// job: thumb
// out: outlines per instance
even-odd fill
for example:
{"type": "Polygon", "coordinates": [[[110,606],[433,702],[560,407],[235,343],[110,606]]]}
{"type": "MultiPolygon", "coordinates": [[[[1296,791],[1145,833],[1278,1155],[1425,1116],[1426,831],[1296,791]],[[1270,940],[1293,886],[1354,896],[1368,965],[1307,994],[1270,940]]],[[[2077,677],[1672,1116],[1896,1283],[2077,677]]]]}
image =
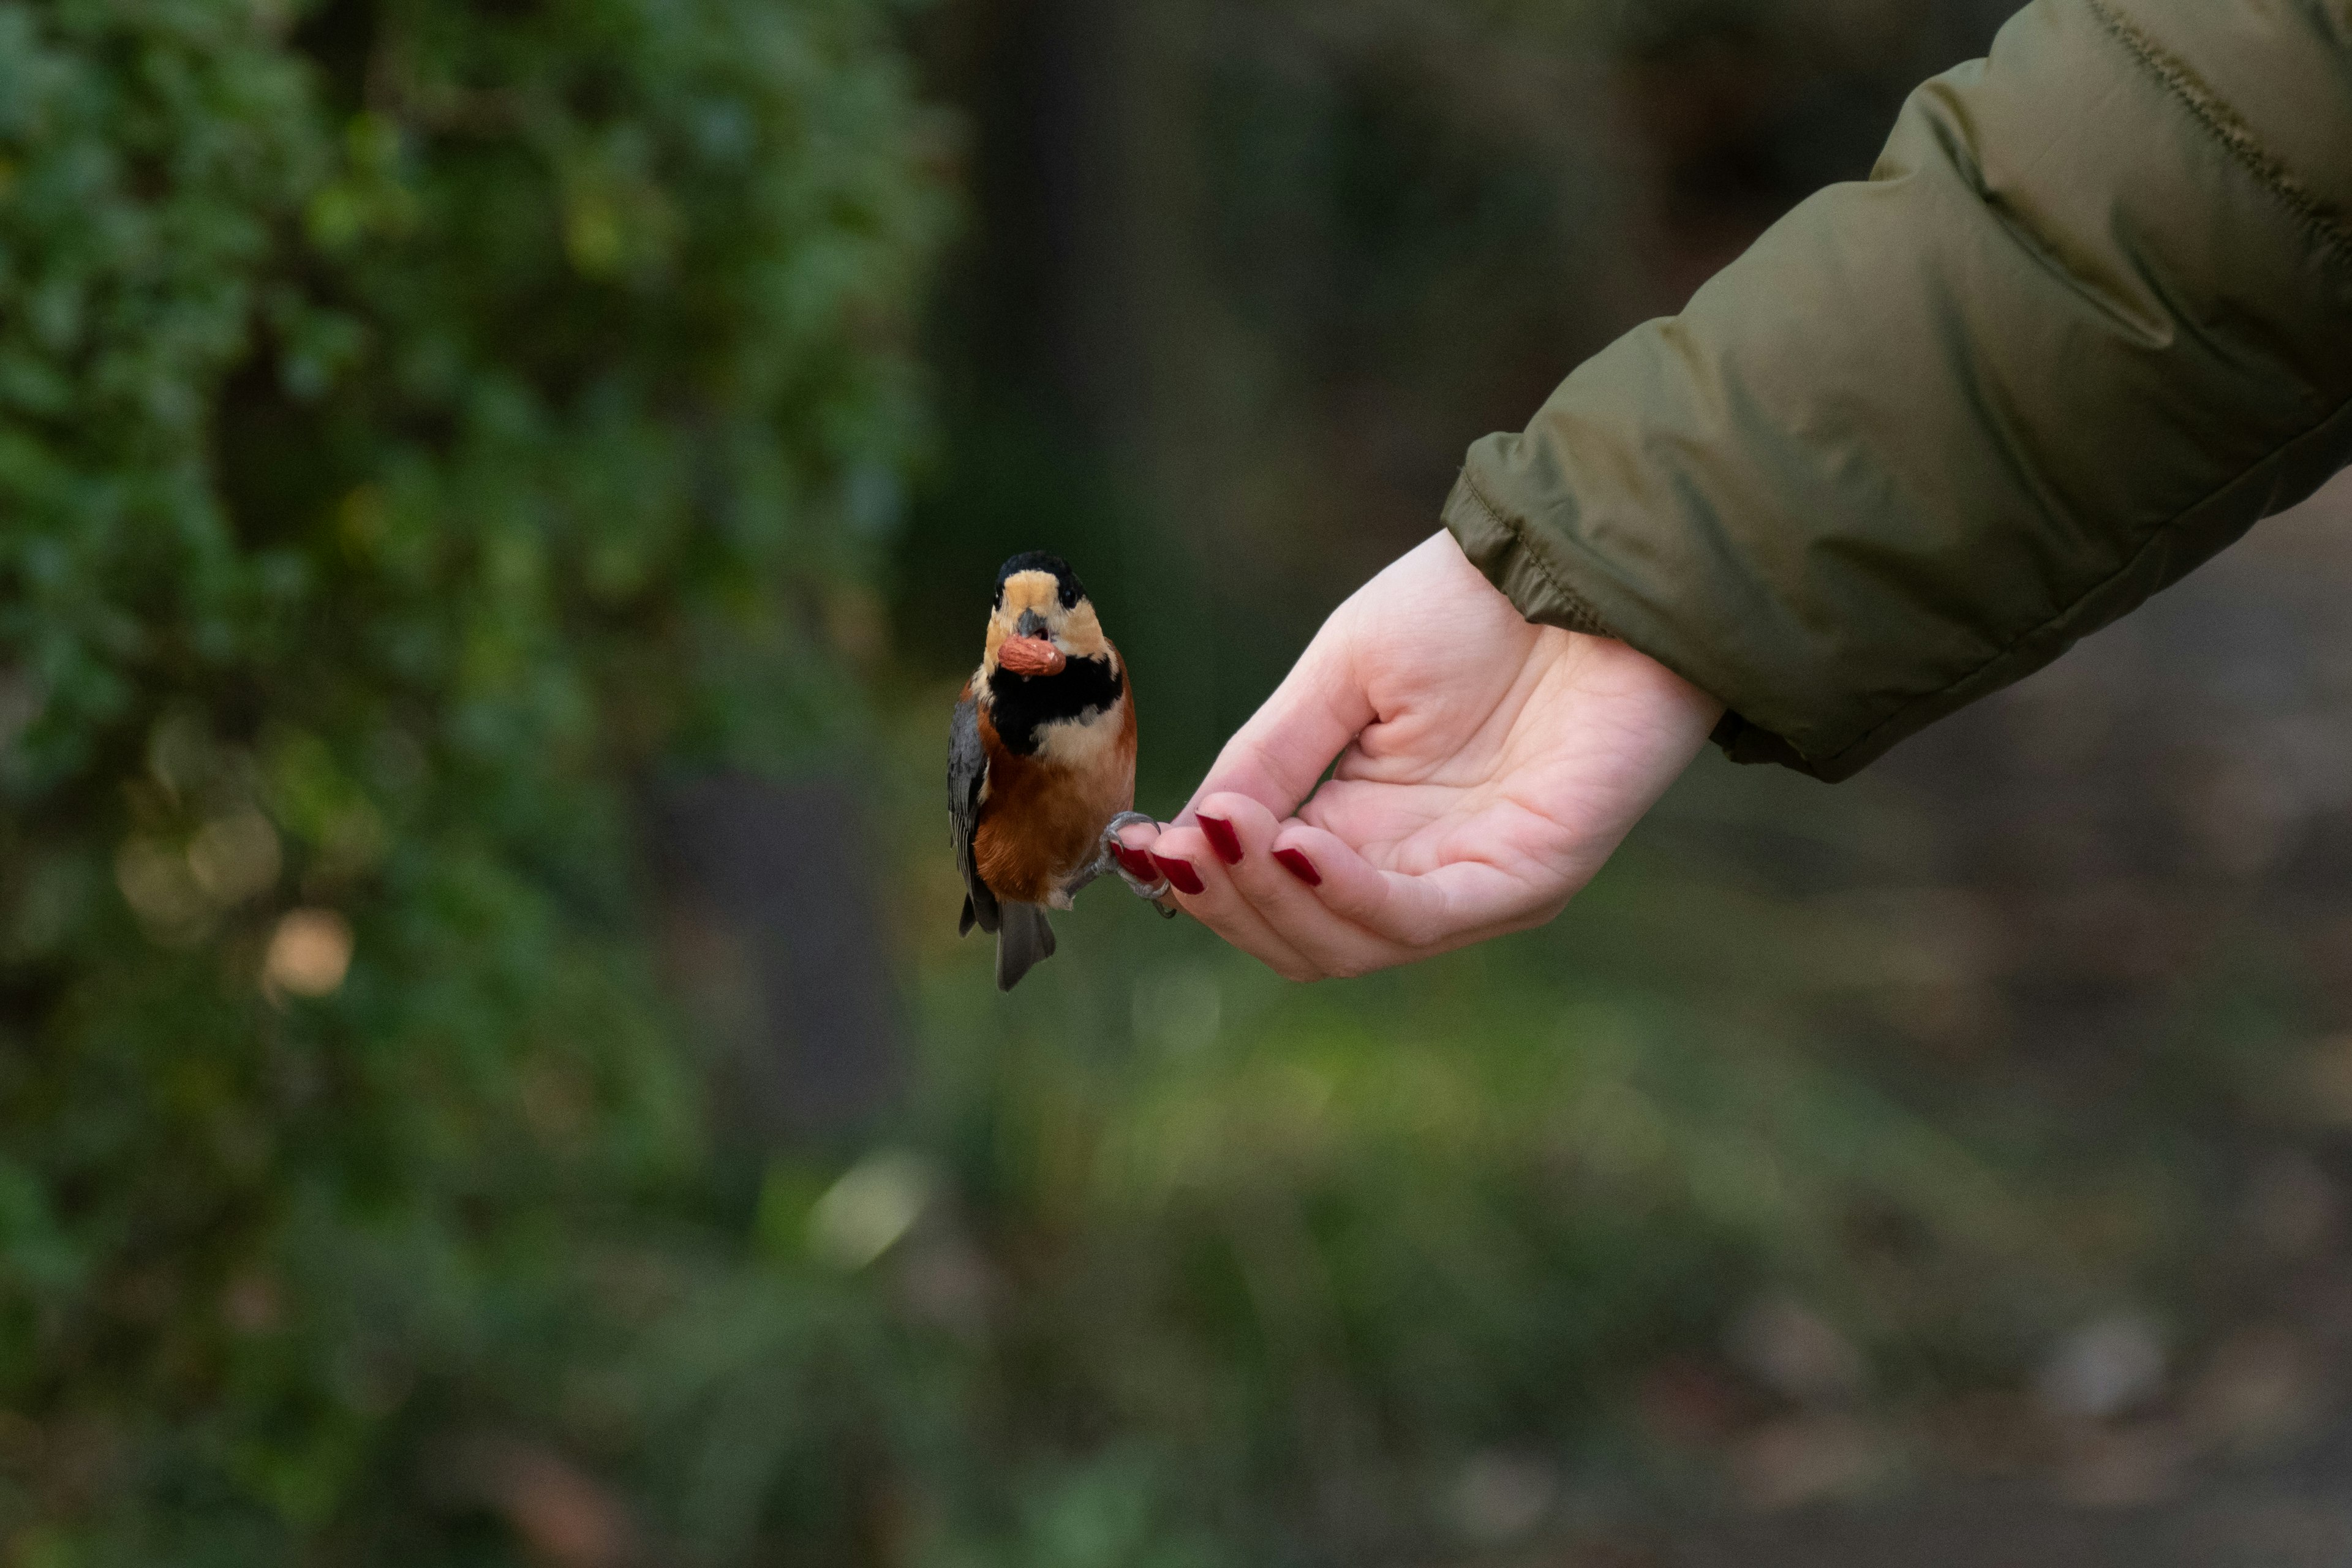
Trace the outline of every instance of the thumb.
{"type": "Polygon", "coordinates": [[[1328,620],[1276,690],[1229,740],[1177,820],[1191,822],[1200,801],[1208,795],[1227,790],[1250,796],[1279,819],[1292,816],[1336,757],[1376,716],[1357,671],[1351,617],[1344,606],[1328,620]]]}

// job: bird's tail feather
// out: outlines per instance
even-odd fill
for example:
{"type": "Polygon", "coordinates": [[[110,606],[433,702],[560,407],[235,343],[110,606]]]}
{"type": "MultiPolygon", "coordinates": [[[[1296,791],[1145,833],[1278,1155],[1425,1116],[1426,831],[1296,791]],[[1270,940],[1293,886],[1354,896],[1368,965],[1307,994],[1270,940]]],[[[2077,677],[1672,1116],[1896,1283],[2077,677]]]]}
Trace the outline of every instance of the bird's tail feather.
{"type": "Polygon", "coordinates": [[[1034,965],[1055,952],[1056,943],[1043,906],[1007,901],[1001,903],[997,950],[996,982],[1001,991],[1010,991],[1034,965]]]}

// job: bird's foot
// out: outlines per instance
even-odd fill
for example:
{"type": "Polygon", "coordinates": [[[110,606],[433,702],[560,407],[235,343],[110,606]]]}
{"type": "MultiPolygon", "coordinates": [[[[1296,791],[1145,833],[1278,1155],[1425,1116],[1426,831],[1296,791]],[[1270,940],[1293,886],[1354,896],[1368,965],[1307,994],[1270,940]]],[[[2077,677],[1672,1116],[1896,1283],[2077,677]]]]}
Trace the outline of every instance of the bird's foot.
{"type": "Polygon", "coordinates": [[[1153,903],[1164,918],[1172,918],[1177,911],[1170,899],[1170,884],[1164,877],[1142,878],[1130,871],[1117,852],[1119,832],[1126,826],[1138,824],[1160,826],[1155,818],[1131,810],[1116,815],[1100,835],[1101,851],[1096,867],[1115,872],[1136,896],[1153,903]]]}

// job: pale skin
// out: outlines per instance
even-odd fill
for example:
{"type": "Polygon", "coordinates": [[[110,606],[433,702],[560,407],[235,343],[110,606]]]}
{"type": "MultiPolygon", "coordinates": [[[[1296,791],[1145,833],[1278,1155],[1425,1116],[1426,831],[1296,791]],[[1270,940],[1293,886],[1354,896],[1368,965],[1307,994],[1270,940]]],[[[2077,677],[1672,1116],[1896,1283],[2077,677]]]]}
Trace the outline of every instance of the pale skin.
{"type": "Polygon", "coordinates": [[[1623,643],[1528,624],[1442,531],[1391,564],[1333,613],[1278,689],[1230,741],[1185,809],[1164,829],[1132,824],[1119,837],[1170,868],[1180,906],[1230,942],[1296,981],[1362,974],[1547,922],[1559,913],[1696,754],[1722,713],[1721,704],[1623,643]],[[1202,820],[1229,826],[1237,862],[1220,853],[1202,820]],[[1202,890],[1189,893],[1169,862],[1189,865],[1202,890]]]}

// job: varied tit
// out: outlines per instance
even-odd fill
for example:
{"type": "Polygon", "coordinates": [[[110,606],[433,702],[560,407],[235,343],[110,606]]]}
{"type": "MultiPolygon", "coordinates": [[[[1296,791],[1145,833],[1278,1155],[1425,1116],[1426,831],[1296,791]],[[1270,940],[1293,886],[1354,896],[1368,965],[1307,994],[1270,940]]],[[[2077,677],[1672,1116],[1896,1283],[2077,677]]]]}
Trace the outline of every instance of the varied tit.
{"type": "Polygon", "coordinates": [[[1117,844],[1116,829],[1140,817],[1131,811],[1137,744],[1136,711],[1127,671],[1076,576],[1057,556],[1033,552],[1012,557],[998,574],[982,662],[959,696],[952,721],[949,777],[952,838],[966,891],[959,934],[978,927],[997,936],[996,982],[1005,991],[1055,948],[1045,909],[1069,909],[1074,893],[1106,870],[1116,869],[1141,897],[1165,894],[1145,857],[1117,844]]]}

